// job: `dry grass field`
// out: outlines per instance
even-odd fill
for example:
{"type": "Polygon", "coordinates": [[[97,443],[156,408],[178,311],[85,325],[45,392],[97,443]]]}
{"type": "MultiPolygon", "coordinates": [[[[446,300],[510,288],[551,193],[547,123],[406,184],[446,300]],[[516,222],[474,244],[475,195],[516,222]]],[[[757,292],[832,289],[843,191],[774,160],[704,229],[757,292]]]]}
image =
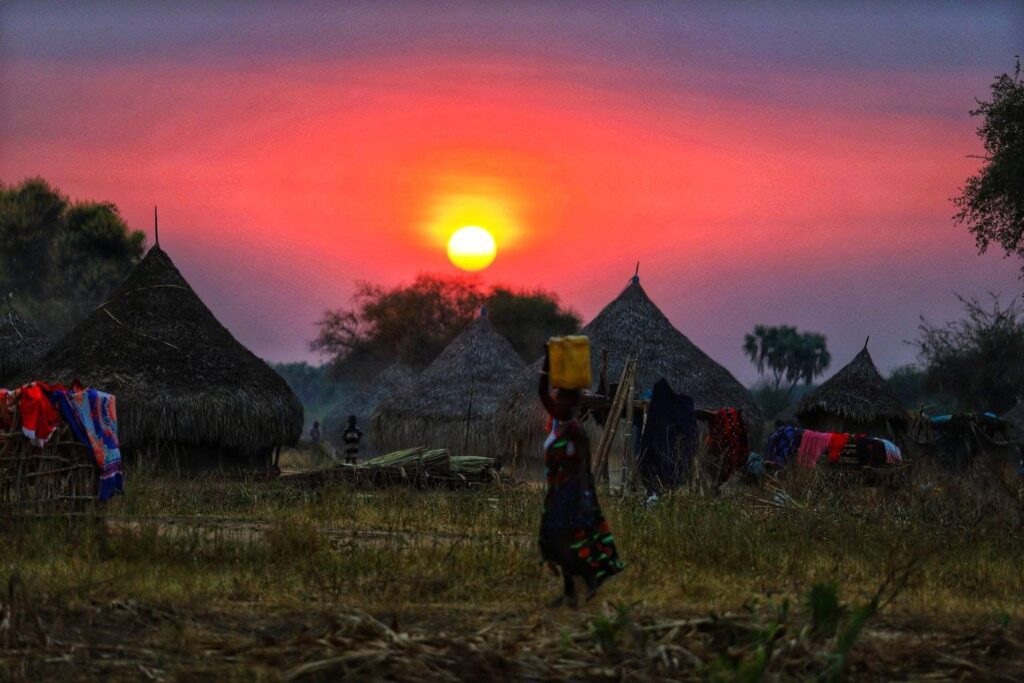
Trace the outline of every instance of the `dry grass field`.
{"type": "Polygon", "coordinates": [[[534,542],[541,492],[535,484],[499,485],[474,491],[357,490],[338,484],[307,491],[283,479],[266,482],[219,479],[174,480],[136,472],[128,481],[128,494],[110,504],[104,524],[70,524],[66,520],[5,523],[0,538],[0,680],[481,680],[779,680],[865,678],[1012,680],[1024,677],[1023,495],[1014,479],[993,475],[956,479],[918,472],[898,489],[814,475],[757,488],[735,485],[718,497],[680,491],[650,508],[641,499],[605,494],[604,505],[628,569],[604,586],[598,599],[575,610],[546,609],[560,582],[539,564],[534,542]]]}

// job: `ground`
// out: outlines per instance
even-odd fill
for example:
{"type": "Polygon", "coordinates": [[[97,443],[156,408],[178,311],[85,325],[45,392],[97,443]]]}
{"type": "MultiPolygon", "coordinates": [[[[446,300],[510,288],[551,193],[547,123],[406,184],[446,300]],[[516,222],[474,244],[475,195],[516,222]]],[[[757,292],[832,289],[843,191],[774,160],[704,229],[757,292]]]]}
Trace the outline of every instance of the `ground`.
{"type": "Polygon", "coordinates": [[[501,485],[473,491],[359,490],[336,484],[311,490],[276,481],[202,479],[187,482],[139,472],[128,480],[128,494],[109,505],[102,525],[49,520],[6,523],[0,537],[0,680],[72,680],[599,680],[1004,679],[1024,679],[1024,609],[1020,490],[963,480],[924,478],[897,488],[817,477],[756,488],[736,486],[719,496],[680,491],[649,508],[641,497],[604,496],[603,503],[628,569],[605,585],[597,599],[576,610],[546,608],[561,583],[539,564],[534,542],[541,493],[537,485],[501,485]]]}

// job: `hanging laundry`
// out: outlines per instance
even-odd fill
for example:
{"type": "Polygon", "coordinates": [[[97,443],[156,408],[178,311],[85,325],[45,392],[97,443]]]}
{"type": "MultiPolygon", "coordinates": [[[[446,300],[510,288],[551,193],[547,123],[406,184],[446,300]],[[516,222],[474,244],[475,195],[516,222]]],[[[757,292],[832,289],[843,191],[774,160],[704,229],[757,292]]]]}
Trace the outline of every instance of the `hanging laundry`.
{"type": "Polygon", "coordinates": [[[49,393],[52,388],[48,385],[40,382],[34,382],[21,387],[18,408],[23,432],[33,445],[40,448],[44,446],[59,425],[59,415],[50,398],[49,393]]]}
{"type": "Polygon", "coordinates": [[[800,428],[791,426],[784,426],[773,432],[768,438],[764,458],[766,464],[778,469],[783,468],[799,447],[804,430],[800,428]]]}
{"type": "Polygon", "coordinates": [[[742,419],[742,411],[732,408],[722,408],[714,413],[709,425],[708,445],[711,453],[722,456],[722,468],[720,473],[719,482],[725,482],[730,477],[734,470],[745,464],[749,454],[748,436],[746,426],[742,419]]]}
{"type": "Polygon", "coordinates": [[[890,465],[899,464],[902,460],[902,454],[900,448],[891,441],[883,439],[879,439],[885,448],[886,458],[886,463],[890,465]]]}
{"type": "MultiPolygon", "coordinates": [[[[676,394],[665,379],[660,379],[654,386],[637,453],[637,469],[648,490],[654,490],[660,486],[675,487],[681,483],[690,466],[696,443],[696,423],[693,399],[683,394],[676,394]]],[[[634,434],[639,434],[640,430],[634,424],[634,434]]]]}
{"type": "Polygon", "coordinates": [[[115,396],[93,389],[82,389],[67,391],[62,388],[53,392],[53,398],[76,440],[90,447],[99,470],[99,500],[103,501],[124,492],[117,426],[115,396]]]}
{"type": "Polygon", "coordinates": [[[797,464],[806,468],[814,468],[823,455],[828,451],[831,438],[831,433],[812,431],[814,430],[804,430],[797,455],[797,464]]]}
{"type": "Polygon", "coordinates": [[[850,439],[850,435],[845,433],[831,433],[828,445],[828,463],[835,463],[839,462],[842,451],[850,439]]]}

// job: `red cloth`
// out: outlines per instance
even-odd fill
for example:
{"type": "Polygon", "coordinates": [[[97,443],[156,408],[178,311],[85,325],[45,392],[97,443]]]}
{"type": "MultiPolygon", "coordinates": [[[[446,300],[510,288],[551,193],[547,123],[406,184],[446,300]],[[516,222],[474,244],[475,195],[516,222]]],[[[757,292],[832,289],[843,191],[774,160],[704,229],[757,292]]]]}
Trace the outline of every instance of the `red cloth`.
{"type": "Polygon", "coordinates": [[[17,411],[17,407],[19,396],[19,390],[0,389],[0,429],[8,430],[14,427],[17,411]]]}
{"type": "Polygon", "coordinates": [[[46,443],[59,424],[59,413],[49,397],[50,386],[39,382],[34,382],[21,388],[19,404],[19,411],[23,433],[31,440],[33,444],[40,447],[46,443]]]}
{"type": "Polygon", "coordinates": [[[845,433],[832,433],[828,445],[827,453],[829,463],[835,463],[839,461],[841,452],[849,440],[851,435],[845,433]]]}
{"type": "Polygon", "coordinates": [[[708,444],[710,453],[722,456],[722,466],[719,480],[721,484],[728,480],[733,471],[744,466],[749,455],[748,435],[741,411],[733,408],[722,408],[715,413],[709,424],[708,444]]]}

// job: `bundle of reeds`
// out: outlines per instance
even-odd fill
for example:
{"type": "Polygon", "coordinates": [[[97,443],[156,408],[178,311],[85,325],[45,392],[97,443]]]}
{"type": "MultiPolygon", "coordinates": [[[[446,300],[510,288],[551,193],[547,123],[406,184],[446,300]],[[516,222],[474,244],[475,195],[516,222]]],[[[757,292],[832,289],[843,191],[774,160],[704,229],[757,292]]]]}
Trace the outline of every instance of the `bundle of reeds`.
{"type": "Polygon", "coordinates": [[[355,469],[380,469],[400,471],[404,474],[415,474],[443,475],[449,473],[449,455],[446,449],[433,449],[429,450],[422,447],[413,448],[396,451],[376,457],[361,464],[355,469]]]}
{"type": "Polygon", "coordinates": [[[492,470],[496,461],[492,458],[477,456],[449,456],[449,469],[452,474],[467,475],[480,475],[492,470]]]}

